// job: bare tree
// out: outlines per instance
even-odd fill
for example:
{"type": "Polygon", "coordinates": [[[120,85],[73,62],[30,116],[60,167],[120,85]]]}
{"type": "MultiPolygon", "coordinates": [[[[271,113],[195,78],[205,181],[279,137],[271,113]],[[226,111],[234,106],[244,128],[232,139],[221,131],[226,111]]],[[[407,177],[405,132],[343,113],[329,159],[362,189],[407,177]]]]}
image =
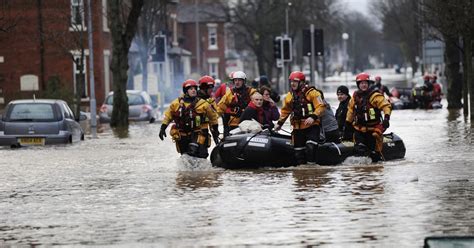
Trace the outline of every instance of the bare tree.
{"type": "Polygon", "coordinates": [[[113,109],[110,126],[114,127],[128,129],[128,115],[129,109],[126,91],[127,80],[128,78],[127,74],[129,66],[128,63],[128,52],[137,29],[137,23],[144,4],[144,0],[123,1],[119,0],[108,0],[108,17],[112,39],[112,54],[111,69],[113,74],[114,82],[113,86],[114,90],[113,103],[113,109]]]}
{"type": "MultiPolygon", "coordinates": [[[[38,18],[38,24],[40,48],[40,52],[44,54],[44,45],[45,41],[50,42],[56,46],[57,50],[69,57],[75,66],[78,73],[74,80],[76,82],[75,86],[74,109],[76,119],[79,121],[81,100],[86,95],[85,76],[85,71],[86,67],[85,60],[86,52],[87,36],[84,17],[85,16],[83,3],[72,7],[71,12],[50,11],[46,14],[43,13],[44,11],[41,0],[37,0],[38,18]],[[68,23],[62,29],[44,29],[45,26],[54,26],[58,21],[62,23],[68,23]]],[[[45,82],[43,82],[43,89],[46,89],[45,82]]],[[[64,0],[63,4],[68,4],[70,3],[64,0]]],[[[44,72],[44,65],[42,65],[42,69],[44,72]]],[[[42,81],[45,81],[43,77],[42,81]]]]}
{"type": "Polygon", "coordinates": [[[11,2],[7,0],[0,0],[0,33],[6,33],[13,29],[18,23],[21,18],[19,15],[13,15],[11,11],[11,2]]]}
{"type": "Polygon", "coordinates": [[[392,1],[373,1],[372,5],[374,12],[381,22],[383,26],[383,32],[385,40],[392,40],[398,43],[406,59],[411,65],[413,69],[413,74],[418,70],[418,63],[416,59],[420,55],[421,47],[421,32],[419,18],[420,17],[419,10],[419,0],[394,0],[392,1]]]}
{"type": "Polygon", "coordinates": [[[136,35],[135,40],[138,46],[140,59],[142,66],[142,73],[143,77],[142,81],[143,89],[148,83],[148,70],[147,65],[149,60],[149,56],[151,52],[155,45],[154,42],[154,37],[161,29],[162,31],[166,20],[162,18],[166,15],[166,7],[168,3],[168,0],[145,0],[142,12],[138,21],[138,26],[136,35]]]}
{"type": "Polygon", "coordinates": [[[300,34],[303,28],[308,28],[310,23],[317,23],[320,28],[330,27],[338,16],[337,11],[334,7],[337,1],[324,0],[318,1],[305,0],[295,1],[289,6],[287,1],[259,0],[251,0],[247,1],[240,1],[236,4],[226,8],[229,18],[233,24],[232,31],[237,40],[242,42],[242,47],[249,49],[256,55],[259,73],[270,75],[275,62],[273,56],[272,42],[274,37],[285,33],[285,15],[287,9],[290,28],[288,35],[293,38],[300,34]]]}
{"type": "Polygon", "coordinates": [[[458,61],[456,51],[453,50],[454,46],[458,48],[462,55],[464,80],[462,86],[462,92],[464,115],[467,116],[470,109],[470,119],[474,121],[474,97],[472,97],[474,93],[474,74],[472,62],[472,50],[474,34],[474,18],[472,14],[474,10],[474,0],[465,1],[461,0],[446,1],[438,0],[428,0],[423,2],[422,7],[424,20],[427,26],[436,30],[442,37],[446,44],[446,52],[449,52],[446,58],[447,68],[453,71],[448,71],[447,76],[452,76],[448,85],[448,103],[454,108],[458,106],[459,102],[459,80],[456,74],[459,67],[455,65],[458,61]]]}

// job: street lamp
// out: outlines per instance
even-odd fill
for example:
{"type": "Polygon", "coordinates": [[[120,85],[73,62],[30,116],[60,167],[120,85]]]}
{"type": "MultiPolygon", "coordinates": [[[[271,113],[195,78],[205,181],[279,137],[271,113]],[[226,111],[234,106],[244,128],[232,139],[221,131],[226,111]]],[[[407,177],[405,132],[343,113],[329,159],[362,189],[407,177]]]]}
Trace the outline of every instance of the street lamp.
{"type": "Polygon", "coordinates": [[[347,71],[346,71],[348,66],[347,65],[348,60],[347,47],[347,40],[349,39],[349,35],[347,33],[343,33],[342,35],[343,43],[343,49],[344,53],[343,58],[343,72],[345,76],[345,79],[346,87],[348,83],[347,78],[347,71]]]}

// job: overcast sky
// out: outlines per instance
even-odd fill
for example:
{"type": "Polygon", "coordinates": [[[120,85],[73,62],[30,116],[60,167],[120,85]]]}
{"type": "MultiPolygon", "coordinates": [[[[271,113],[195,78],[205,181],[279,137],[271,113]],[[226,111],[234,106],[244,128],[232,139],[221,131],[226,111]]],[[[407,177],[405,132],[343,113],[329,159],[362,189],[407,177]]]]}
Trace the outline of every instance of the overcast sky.
{"type": "Polygon", "coordinates": [[[367,13],[369,12],[369,8],[368,4],[369,0],[340,0],[341,4],[342,4],[348,7],[344,8],[345,9],[349,10],[347,11],[352,11],[356,10],[363,13],[367,13]]]}

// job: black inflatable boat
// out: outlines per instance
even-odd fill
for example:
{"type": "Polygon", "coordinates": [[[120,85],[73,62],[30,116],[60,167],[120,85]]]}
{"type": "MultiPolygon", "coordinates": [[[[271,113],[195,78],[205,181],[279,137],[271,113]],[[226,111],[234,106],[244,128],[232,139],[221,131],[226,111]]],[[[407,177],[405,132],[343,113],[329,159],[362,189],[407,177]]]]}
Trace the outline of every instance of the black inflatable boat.
{"type": "MultiPolygon", "coordinates": [[[[212,150],[211,157],[212,166],[232,169],[247,168],[270,167],[285,167],[297,165],[294,155],[294,150],[291,144],[291,136],[287,135],[283,135],[269,130],[264,130],[254,134],[250,133],[236,134],[227,137],[212,150]]],[[[317,150],[317,159],[316,163],[320,165],[336,165],[341,163],[348,157],[354,155],[353,151],[354,145],[352,142],[343,142],[338,144],[334,143],[328,143],[320,144],[317,150]]],[[[383,155],[386,160],[390,160],[404,158],[406,150],[403,142],[400,137],[395,134],[391,133],[389,134],[384,134],[384,140],[383,155]]]]}

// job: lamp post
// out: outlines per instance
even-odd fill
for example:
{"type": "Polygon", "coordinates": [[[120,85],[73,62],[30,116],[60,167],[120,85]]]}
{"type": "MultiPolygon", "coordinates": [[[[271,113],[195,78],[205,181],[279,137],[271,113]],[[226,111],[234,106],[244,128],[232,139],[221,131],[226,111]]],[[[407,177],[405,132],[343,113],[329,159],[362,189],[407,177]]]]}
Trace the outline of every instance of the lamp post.
{"type": "Polygon", "coordinates": [[[348,60],[347,47],[347,40],[349,39],[349,35],[347,33],[343,33],[342,35],[343,43],[343,53],[344,51],[343,60],[343,72],[345,76],[345,80],[346,86],[348,85],[347,76],[347,71],[346,71],[348,66],[347,64],[348,60]]]}
{"type": "Polygon", "coordinates": [[[94,77],[94,73],[93,42],[92,26],[91,7],[91,1],[89,0],[88,1],[88,45],[90,52],[89,58],[89,62],[90,88],[90,101],[91,123],[91,128],[92,136],[93,138],[97,138],[97,130],[96,109],[95,86],[94,77]]]}

